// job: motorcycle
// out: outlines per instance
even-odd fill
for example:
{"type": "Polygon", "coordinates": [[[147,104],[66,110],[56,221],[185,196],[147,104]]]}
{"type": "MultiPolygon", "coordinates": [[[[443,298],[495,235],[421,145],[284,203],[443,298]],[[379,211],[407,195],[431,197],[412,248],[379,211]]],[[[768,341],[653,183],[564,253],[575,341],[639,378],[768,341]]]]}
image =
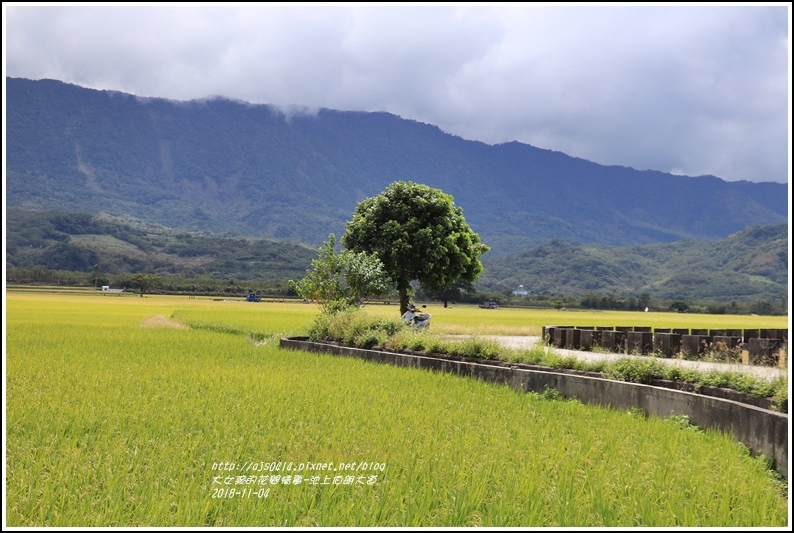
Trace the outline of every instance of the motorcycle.
{"type": "Polygon", "coordinates": [[[427,313],[420,313],[418,309],[413,305],[409,305],[408,309],[402,316],[403,323],[404,322],[415,328],[421,328],[428,327],[430,323],[431,315],[427,313]]]}

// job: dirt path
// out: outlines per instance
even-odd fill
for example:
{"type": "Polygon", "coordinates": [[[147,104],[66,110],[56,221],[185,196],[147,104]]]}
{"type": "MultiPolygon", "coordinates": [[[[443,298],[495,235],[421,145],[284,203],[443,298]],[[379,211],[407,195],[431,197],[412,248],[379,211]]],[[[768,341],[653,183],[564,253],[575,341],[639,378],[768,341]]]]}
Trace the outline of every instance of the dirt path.
{"type": "MultiPolygon", "coordinates": [[[[655,358],[655,360],[663,364],[674,365],[684,368],[693,369],[703,372],[712,371],[746,373],[758,378],[770,381],[776,378],[788,375],[788,369],[741,364],[721,363],[662,358],[655,358]]],[[[546,350],[552,349],[557,353],[563,356],[573,356],[586,362],[612,361],[626,358],[647,359],[649,356],[639,356],[622,354],[572,350],[546,347],[546,350]]],[[[541,338],[537,336],[508,336],[484,335],[479,338],[494,339],[507,348],[518,349],[529,349],[541,342],[541,338]]]]}

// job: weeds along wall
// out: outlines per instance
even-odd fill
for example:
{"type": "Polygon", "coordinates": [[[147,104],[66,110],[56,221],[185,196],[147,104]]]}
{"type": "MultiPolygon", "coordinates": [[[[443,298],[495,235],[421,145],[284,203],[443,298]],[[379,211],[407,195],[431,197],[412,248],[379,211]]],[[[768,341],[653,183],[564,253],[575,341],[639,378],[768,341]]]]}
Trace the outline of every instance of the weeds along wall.
{"type": "Polygon", "coordinates": [[[556,389],[563,397],[576,398],[585,403],[609,406],[616,409],[641,409],[648,415],[664,418],[673,414],[679,416],[685,415],[699,427],[718,430],[731,434],[755,453],[764,455],[771,459],[777,472],[787,478],[788,472],[788,415],[729,400],[653,386],[564,373],[530,370],[505,366],[454,360],[437,357],[362,349],[310,341],[305,337],[281,338],[280,344],[283,348],[351,357],[382,363],[449,373],[507,385],[517,390],[542,393],[547,389],[556,389]]]}

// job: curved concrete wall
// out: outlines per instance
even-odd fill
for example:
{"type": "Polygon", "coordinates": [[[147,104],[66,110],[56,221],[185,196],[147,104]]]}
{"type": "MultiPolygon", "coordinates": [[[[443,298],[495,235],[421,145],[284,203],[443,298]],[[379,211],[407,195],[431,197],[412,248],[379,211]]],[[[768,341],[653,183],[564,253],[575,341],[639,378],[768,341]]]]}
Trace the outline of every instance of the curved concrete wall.
{"type": "Polygon", "coordinates": [[[308,341],[304,338],[282,338],[279,345],[284,348],[352,357],[400,366],[426,369],[473,377],[496,383],[505,384],[522,391],[543,392],[547,387],[556,389],[563,397],[577,398],[585,403],[603,405],[618,409],[640,408],[650,415],[666,418],[671,414],[688,416],[691,422],[702,428],[714,428],[731,434],[755,453],[766,455],[774,461],[774,468],[784,477],[788,478],[788,415],[725,399],[706,396],[678,390],[580,375],[488,364],[487,361],[475,363],[422,355],[417,355],[361,349],[308,341]]]}

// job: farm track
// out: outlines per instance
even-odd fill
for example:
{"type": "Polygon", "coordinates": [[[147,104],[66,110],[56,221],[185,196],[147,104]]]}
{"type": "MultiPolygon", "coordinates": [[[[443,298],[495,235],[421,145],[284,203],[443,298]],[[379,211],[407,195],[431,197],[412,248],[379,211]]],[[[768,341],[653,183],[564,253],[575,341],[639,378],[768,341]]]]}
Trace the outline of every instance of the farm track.
{"type": "MultiPolygon", "coordinates": [[[[654,359],[660,363],[703,372],[715,371],[720,372],[731,372],[748,374],[760,379],[771,381],[779,377],[785,377],[788,373],[788,369],[776,367],[770,367],[742,364],[723,363],[703,361],[693,361],[678,359],[658,357],[654,359]]],[[[652,356],[629,355],[620,353],[609,353],[552,348],[555,352],[563,356],[572,356],[587,362],[610,361],[628,358],[637,359],[647,359],[652,356]]],[[[537,336],[524,336],[482,335],[477,338],[495,340],[507,348],[516,349],[529,349],[541,342],[541,338],[537,336]]],[[[449,338],[461,338],[466,337],[456,335],[449,338]]],[[[546,346],[546,350],[552,349],[546,346]]]]}

